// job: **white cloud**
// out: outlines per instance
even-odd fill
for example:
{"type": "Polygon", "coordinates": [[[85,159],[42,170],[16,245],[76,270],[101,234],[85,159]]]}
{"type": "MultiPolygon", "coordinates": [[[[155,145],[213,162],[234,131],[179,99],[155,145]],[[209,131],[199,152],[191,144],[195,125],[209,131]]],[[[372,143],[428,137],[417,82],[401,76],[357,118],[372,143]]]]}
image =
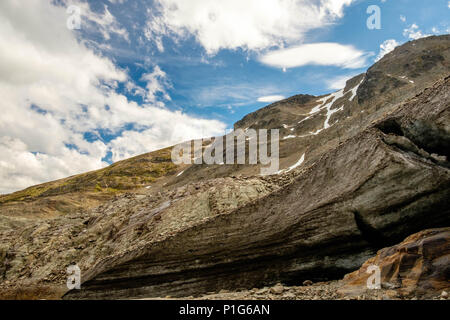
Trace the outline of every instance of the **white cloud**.
{"type": "Polygon", "coordinates": [[[402,22],[406,22],[406,17],[404,15],[400,15],[400,19],[402,22]]]}
{"type": "Polygon", "coordinates": [[[403,35],[408,38],[414,40],[430,36],[427,34],[423,34],[418,25],[416,24],[412,24],[411,26],[405,29],[404,28],[403,35]]]}
{"type": "Polygon", "coordinates": [[[276,102],[285,99],[285,97],[280,95],[272,95],[270,96],[266,96],[260,97],[256,100],[259,102],[263,102],[267,103],[276,102]]]}
{"type": "Polygon", "coordinates": [[[214,120],[199,119],[179,112],[173,112],[165,109],[157,108],[152,108],[152,119],[147,122],[147,129],[140,131],[126,131],[110,143],[113,161],[119,161],[141,153],[145,150],[154,150],[166,147],[176,142],[180,142],[192,139],[196,139],[204,137],[217,136],[225,133],[226,126],[222,122],[214,120]]]}
{"type": "MultiPolygon", "coordinates": [[[[126,29],[120,26],[120,25],[116,19],[111,13],[107,5],[103,5],[103,13],[99,13],[92,11],[89,3],[82,0],[62,0],[62,2],[66,7],[72,5],[76,6],[80,9],[80,13],[83,20],[80,26],[84,31],[97,32],[101,33],[105,40],[109,40],[113,34],[129,42],[129,35],[126,29]]],[[[124,2],[119,0],[118,4],[124,2]]],[[[114,4],[117,2],[110,1],[114,4]]]]}
{"type": "Polygon", "coordinates": [[[349,45],[343,45],[336,43],[315,43],[313,44],[307,44],[289,48],[272,51],[265,54],[260,57],[261,62],[270,66],[281,68],[292,68],[307,65],[312,65],[335,66],[346,68],[355,69],[364,67],[366,63],[367,54],[349,45]]]}
{"type": "Polygon", "coordinates": [[[357,75],[359,75],[357,73],[355,74],[349,74],[335,77],[326,81],[326,82],[328,89],[336,90],[345,88],[346,84],[346,82],[357,75]]]}
{"type": "Polygon", "coordinates": [[[1,0],[0,7],[0,106],[2,113],[0,120],[0,193],[9,192],[47,181],[99,168],[106,165],[102,160],[110,150],[115,160],[149,151],[189,139],[220,134],[226,126],[218,121],[200,119],[166,109],[157,97],[170,98],[166,92],[168,83],[164,72],[158,67],[143,77],[147,84],[145,89],[135,85],[124,71],[115,66],[111,60],[92,51],[76,38],[74,33],[66,28],[67,13],[64,8],[52,5],[49,1],[35,0],[20,1],[1,0]],[[148,101],[143,106],[131,101],[115,91],[119,83],[126,83],[127,87],[142,92],[148,101]],[[83,137],[87,133],[93,135],[103,132],[118,134],[132,123],[136,131],[130,129],[109,143],[101,140],[88,141],[83,137]]]}
{"type": "Polygon", "coordinates": [[[103,14],[92,13],[89,9],[82,11],[90,14],[85,15],[89,21],[94,22],[99,29],[103,36],[105,40],[110,40],[111,34],[115,34],[123,38],[129,42],[129,37],[128,33],[125,28],[120,27],[117,21],[113,15],[109,11],[107,6],[105,5],[103,14]]]}
{"type": "Polygon", "coordinates": [[[385,41],[380,45],[380,51],[377,57],[376,57],[375,61],[379,61],[381,59],[387,54],[392,51],[398,46],[401,44],[394,39],[389,39],[385,41]]]}
{"type": "MultiPolygon", "coordinates": [[[[92,155],[84,155],[77,151],[66,148],[62,148],[59,153],[55,155],[40,153],[31,153],[28,146],[22,140],[5,136],[0,137],[0,193],[6,193],[17,189],[21,189],[49,180],[53,180],[68,176],[70,173],[87,171],[105,166],[100,157],[95,157],[92,155]]],[[[102,145],[99,149],[101,152],[102,145]]]]}
{"type": "Polygon", "coordinates": [[[241,48],[251,50],[259,50],[296,43],[304,39],[304,34],[310,30],[326,26],[343,17],[343,9],[355,0],[263,0],[226,0],[157,0],[159,5],[157,10],[150,11],[146,31],[147,39],[155,40],[161,52],[162,48],[161,36],[171,36],[177,39],[192,36],[200,43],[209,54],[213,54],[222,49],[232,49],[241,48]]]}
{"type": "Polygon", "coordinates": [[[257,81],[237,81],[230,83],[229,80],[224,79],[223,81],[213,82],[208,85],[194,88],[189,92],[192,97],[192,103],[200,107],[228,108],[230,105],[234,108],[238,107],[247,106],[254,103],[259,97],[263,97],[271,95],[275,92],[279,92],[278,86],[269,84],[262,84],[257,81]]]}
{"type": "Polygon", "coordinates": [[[159,93],[162,94],[165,100],[171,100],[171,98],[166,91],[166,87],[171,86],[167,78],[167,74],[161,70],[159,66],[155,66],[155,67],[152,73],[147,73],[142,76],[141,80],[148,82],[146,86],[147,91],[145,96],[146,102],[150,102],[154,103],[158,100],[156,95],[159,93]]]}

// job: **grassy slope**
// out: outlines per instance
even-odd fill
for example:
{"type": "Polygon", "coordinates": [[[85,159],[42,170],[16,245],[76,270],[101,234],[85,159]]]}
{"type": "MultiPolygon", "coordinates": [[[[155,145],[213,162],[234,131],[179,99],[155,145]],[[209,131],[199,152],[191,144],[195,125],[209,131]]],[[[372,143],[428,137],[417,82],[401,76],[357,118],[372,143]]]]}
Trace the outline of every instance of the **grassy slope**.
{"type": "Polygon", "coordinates": [[[144,187],[150,185],[162,177],[175,174],[178,167],[171,162],[171,149],[167,148],[118,162],[102,169],[31,187],[11,194],[0,196],[0,212],[4,212],[15,213],[15,207],[25,202],[34,204],[30,212],[40,211],[46,203],[50,208],[45,212],[56,211],[60,213],[66,213],[78,208],[82,205],[90,207],[89,202],[95,205],[98,201],[105,200],[118,194],[144,187]]]}

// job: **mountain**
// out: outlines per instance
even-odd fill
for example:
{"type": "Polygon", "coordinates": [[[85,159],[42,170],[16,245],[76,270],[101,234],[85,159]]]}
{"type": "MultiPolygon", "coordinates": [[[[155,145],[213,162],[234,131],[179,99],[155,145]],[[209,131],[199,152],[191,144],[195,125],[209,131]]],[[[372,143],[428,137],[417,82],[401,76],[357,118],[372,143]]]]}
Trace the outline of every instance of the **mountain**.
{"type": "Polygon", "coordinates": [[[170,148],[167,148],[119,162],[103,169],[31,187],[24,190],[7,195],[0,196],[0,211],[1,215],[16,217],[21,216],[28,219],[39,218],[48,218],[75,212],[79,210],[95,207],[117,195],[140,188],[144,188],[156,183],[162,178],[176,173],[177,167],[172,163],[170,148]]]}
{"type": "Polygon", "coordinates": [[[209,292],[266,286],[279,282],[297,284],[307,280],[319,281],[337,279],[357,269],[380,249],[394,245],[410,235],[428,228],[449,227],[450,174],[448,161],[450,146],[449,98],[450,92],[450,35],[419,39],[398,47],[362,74],[350,79],[343,90],[324,96],[298,95],[273,104],[248,115],[235,124],[235,129],[280,129],[280,171],[274,175],[260,176],[260,165],[174,165],[170,160],[171,147],[117,163],[104,169],[33,187],[0,198],[0,280],[2,284],[0,295],[20,297],[61,297],[65,292],[66,267],[77,262],[82,271],[82,290],[69,291],[64,298],[129,298],[200,295],[209,292]]]}

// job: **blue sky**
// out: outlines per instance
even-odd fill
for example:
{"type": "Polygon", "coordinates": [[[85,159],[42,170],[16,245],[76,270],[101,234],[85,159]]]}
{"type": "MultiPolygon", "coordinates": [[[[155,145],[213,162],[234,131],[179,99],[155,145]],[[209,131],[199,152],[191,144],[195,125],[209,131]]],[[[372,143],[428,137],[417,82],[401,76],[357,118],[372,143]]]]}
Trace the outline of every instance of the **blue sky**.
{"type": "Polygon", "coordinates": [[[300,93],[320,95],[342,88],[346,79],[363,72],[381,56],[404,42],[433,34],[450,33],[450,2],[446,0],[421,1],[417,0],[198,0],[32,0],[26,1],[2,0],[0,4],[0,87],[2,114],[0,118],[0,193],[10,192],[35,184],[106,166],[113,162],[190,139],[222,134],[245,115],[274,101],[300,93]],[[366,11],[371,4],[380,7],[381,28],[370,30],[365,23],[370,15],[366,11]],[[81,27],[74,30],[67,26],[79,21],[81,27]]]}
{"type": "MultiPolygon", "coordinates": [[[[249,50],[244,47],[220,50],[213,54],[208,54],[203,46],[190,34],[175,43],[170,36],[163,37],[164,52],[156,51],[154,45],[146,45],[142,48],[132,49],[136,34],[131,36],[131,45],[118,41],[114,44],[148,58],[150,65],[136,69],[136,61],[120,54],[115,54],[113,49],[110,53],[123,67],[132,68],[135,79],[139,79],[140,74],[151,71],[151,65],[156,64],[167,73],[172,86],[167,90],[172,99],[171,107],[180,108],[187,112],[205,117],[213,117],[225,122],[228,127],[250,112],[262,107],[268,103],[256,101],[263,96],[282,96],[287,97],[300,93],[305,93],[317,95],[327,93],[336,88],[330,85],[330,81],[364,72],[376,59],[380,51],[380,44],[389,39],[396,40],[398,44],[414,39],[405,30],[416,24],[421,35],[442,34],[447,33],[450,26],[448,0],[435,0],[431,2],[408,0],[370,0],[368,1],[355,1],[350,5],[344,7],[343,17],[334,21],[327,26],[309,31],[298,43],[335,42],[347,45],[351,45],[367,54],[366,64],[360,68],[346,68],[331,66],[320,66],[308,65],[283,71],[279,68],[275,68],[261,63],[258,58],[262,52],[269,50],[249,50]],[[377,4],[381,10],[381,29],[369,30],[366,26],[366,21],[370,15],[366,13],[367,6],[377,4]]],[[[113,6],[104,0],[104,2],[120,22],[122,13],[128,6],[127,2],[113,6]]],[[[100,12],[104,9],[95,1],[100,12]]]]}

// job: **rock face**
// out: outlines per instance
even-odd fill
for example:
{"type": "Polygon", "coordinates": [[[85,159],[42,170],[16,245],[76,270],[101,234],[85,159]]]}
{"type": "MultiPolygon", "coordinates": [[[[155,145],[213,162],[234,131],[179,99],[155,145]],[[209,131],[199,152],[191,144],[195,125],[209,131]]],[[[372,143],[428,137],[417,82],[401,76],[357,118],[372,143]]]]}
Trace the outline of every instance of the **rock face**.
{"type": "Polygon", "coordinates": [[[360,293],[366,290],[367,279],[371,275],[366,271],[370,266],[374,265],[379,267],[381,272],[381,285],[383,289],[396,289],[402,295],[406,296],[410,295],[428,297],[436,292],[447,292],[450,287],[450,228],[444,228],[440,229],[431,229],[412,235],[399,244],[379,251],[376,256],[366,261],[359,270],[347,275],[344,279],[344,287],[339,290],[345,294],[354,293],[360,293]]]}
{"type": "Polygon", "coordinates": [[[239,191],[240,196],[248,193],[252,185],[260,183],[263,192],[231,201],[233,192],[226,183],[220,193],[225,197],[211,196],[212,189],[206,190],[207,196],[194,195],[188,203],[209,207],[207,216],[191,216],[192,209],[185,204],[172,204],[163,207],[157,227],[148,222],[154,211],[144,212],[135,220],[129,218],[128,225],[145,224],[148,229],[163,228],[176,214],[179,206],[188,210],[179,217],[187,216],[191,217],[184,229],[159,238],[149,238],[139,246],[121,254],[114,255],[101,261],[87,272],[82,290],[69,292],[65,298],[109,298],[195,295],[207,291],[217,291],[224,289],[251,288],[276,282],[297,283],[307,279],[318,280],[340,276],[355,269],[382,247],[396,243],[408,235],[429,227],[443,227],[449,224],[450,174],[447,158],[442,153],[448,146],[445,138],[449,133],[449,113],[450,78],[446,78],[407,103],[399,105],[397,109],[359,134],[343,143],[310,166],[296,170],[290,174],[265,179],[255,178],[239,191]],[[423,139],[422,135],[416,133],[420,127],[431,128],[427,134],[434,135],[434,139],[423,139]]]}
{"type": "MultiPolygon", "coordinates": [[[[155,155],[149,157],[156,162],[144,171],[146,182],[157,179],[148,190],[117,195],[93,210],[72,211],[49,219],[13,215],[22,207],[15,194],[8,214],[0,214],[0,279],[3,288],[53,286],[65,286],[67,265],[78,263],[82,272],[82,290],[68,291],[66,299],[102,298],[181,297],[223,290],[249,289],[277,284],[298,285],[309,279],[314,282],[338,278],[357,269],[380,249],[397,243],[411,234],[429,228],[447,227],[450,222],[450,174],[448,158],[450,147],[450,35],[419,40],[396,49],[363,74],[349,80],[343,90],[320,97],[300,95],[272,105],[251,114],[236,124],[236,128],[279,128],[281,133],[280,152],[281,169],[290,168],[272,176],[259,176],[259,166],[208,166],[204,165],[161,169],[155,155]],[[292,166],[304,157],[301,167],[292,166]],[[414,68],[405,66],[409,61],[415,63],[414,68]],[[397,79],[390,82],[385,77],[397,79]]],[[[133,167],[122,161],[122,169],[103,176],[108,183],[125,169],[132,182],[133,167]]],[[[56,183],[52,188],[55,193],[61,187],[56,183]]],[[[95,186],[95,180],[89,180],[88,186],[95,186]]]]}

